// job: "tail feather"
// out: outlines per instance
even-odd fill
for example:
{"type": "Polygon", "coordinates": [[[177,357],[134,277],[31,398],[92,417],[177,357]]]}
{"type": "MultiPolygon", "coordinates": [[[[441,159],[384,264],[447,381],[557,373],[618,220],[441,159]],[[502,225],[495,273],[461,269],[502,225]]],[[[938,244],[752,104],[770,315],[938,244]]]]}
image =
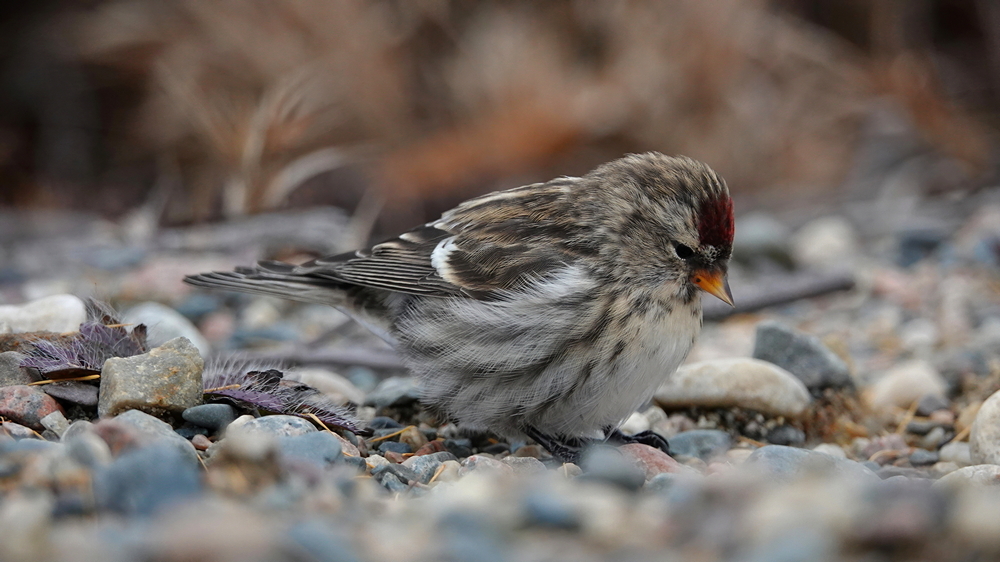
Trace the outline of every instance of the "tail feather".
{"type": "Polygon", "coordinates": [[[327,280],[292,274],[277,273],[260,269],[242,267],[230,272],[214,272],[188,276],[183,280],[188,284],[202,288],[219,289],[283,298],[305,302],[339,306],[344,304],[345,296],[343,286],[327,280]]]}

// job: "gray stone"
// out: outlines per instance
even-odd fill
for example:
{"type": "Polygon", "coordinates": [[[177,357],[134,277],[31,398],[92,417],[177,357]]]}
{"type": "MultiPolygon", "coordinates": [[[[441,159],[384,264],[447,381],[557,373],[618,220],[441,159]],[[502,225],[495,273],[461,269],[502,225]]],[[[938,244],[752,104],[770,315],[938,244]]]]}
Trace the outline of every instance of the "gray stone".
{"type": "Polygon", "coordinates": [[[734,240],[733,247],[734,259],[744,262],[754,263],[763,260],[769,260],[782,266],[789,267],[793,265],[793,261],[790,244],[791,232],[788,227],[770,215],[759,213],[751,213],[738,218],[736,230],[739,234],[734,240]]]}
{"type": "Polygon", "coordinates": [[[926,417],[936,411],[948,409],[950,407],[950,403],[948,399],[938,394],[927,394],[920,399],[917,406],[916,415],[926,417]]]}
{"type": "Polygon", "coordinates": [[[182,418],[189,423],[218,432],[223,430],[237,418],[236,411],[231,405],[218,403],[212,404],[201,404],[185,409],[182,413],[182,418]]]}
{"type": "Polygon", "coordinates": [[[42,385],[42,390],[47,394],[58,399],[77,404],[90,407],[97,406],[99,399],[99,395],[98,386],[80,381],[65,381],[42,385]]]}
{"type": "Polygon", "coordinates": [[[252,419],[244,423],[229,427],[229,432],[266,434],[277,437],[302,435],[317,431],[316,427],[310,422],[297,416],[283,415],[271,415],[252,419]]]}
{"type": "Polygon", "coordinates": [[[326,468],[340,462],[343,457],[340,441],[330,433],[323,431],[318,431],[299,435],[278,437],[278,446],[283,456],[289,460],[299,460],[312,463],[321,468],[326,468]]]}
{"type": "Polygon", "coordinates": [[[790,425],[780,425],[773,428],[767,433],[766,438],[767,442],[776,445],[784,445],[789,446],[802,444],[805,440],[805,435],[803,431],[790,425]]]}
{"type": "Polygon", "coordinates": [[[417,476],[420,482],[425,484],[429,482],[440,466],[447,460],[458,460],[455,456],[449,452],[445,451],[431,454],[411,457],[405,460],[402,464],[413,471],[417,476]]]}
{"type": "Polygon", "coordinates": [[[61,411],[57,410],[42,418],[40,422],[43,427],[51,431],[61,438],[64,433],[69,427],[69,423],[64,414],[61,411]]]}
{"type": "Polygon", "coordinates": [[[178,413],[190,407],[201,403],[203,394],[202,374],[204,363],[197,349],[186,338],[177,338],[142,355],[124,358],[111,358],[105,362],[102,372],[98,410],[100,417],[112,416],[126,410],[137,409],[156,414],[165,413],[178,413]]]}
{"type": "Polygon", "coordinates": [[[93,433],[93,423],[86,420],[77,420],[72,422],[63,434],[61,438],[62,442],[67,442],[76,436],[85,433],[93,433]]]}
{"type": "Polygon", "coordinates": [[[69,439],[64,441],[69,456],[84,466],[92,469],[108,465],[112,462],[113,456],[107,443],[91,430],[90,432],[77,432],[69,439]]]}
{"type": "Polygon", "coordinates": [[[83,301],[76,296],[65,294],[46,297],[17,305],[6,305],[0,306],[0,334],[7,333],[20,333],[44,331],[62,333],[78,331],[80,326],[86,319],[86,307],[83,301]]]}
{"type": "Polygon", "coordinates": [[[600,445],[590,447],[584,451],[580,464],[583,474],[579,477],[586,480],[595,480],[613,484],[628,490],[636,490],[644,485],[646,478],[645,471],[615,448],[600,445]]]}
{"type": "Polygon", "coordinates": [[[909,459],[910,463],[914,466],[922,466],[933,465],[939,461],[939,457],[938,453],[919,448],[916,449],[910,454],[909,459]]]}
{"type": "Polygon", "coordinates": [[[811,402],[810,394],[802,382],[784,369],[770,363],[750,358],[731,358],[705,361],[683,366],[667,378],[654,395],[655,402],[666,409],[695,406],[710,407],[738,407],[753,410],[772,415],[779,415],[795,418],[802,414],[811,402]]]}
{"type": "Polygon", "coordinates": [[[196,451],[191,443],[176,433],[170,425],[163,421],[139,410],[129,410],[115,417],[115,421],[134,428],[145,442],[152,444],[162,441],[176,449],[187,459],[191,465],[197,467],[199,463],[196,451]]]}
{"type": "Polygon", "coordinates": [[[709,461],[713,458],[726,452],[732,446],[732,437],[726,432],[718,430],[697,429],[679,433],[669,439],[669,444],[672,454],[699,458],[705,461],[709,461]]]}
{"type": "Polygon", "coordinates": [[[753,357],[778,365],[800,379],[811,392],[817,393],[826,388],[854,387],[847,364],[816,337],[796,330],[774,320],[758,323],[753,357]]]}
{"type": "Polygon", "coordinates": [[[524,496],[524,514],[526,525],[552,529],[573,530],[578,529],[582,523],[580,515],[574,505],[563,497],[554,493],[536,492],[524,496]]]}
{"type": "Polygon", "coordinates": [[[411,377],[391,377],[384,380],[365,397],[365,405],[373,406],[379,409],[404,405],[412,403],[419,399],[420,393],[416,380],[411,377]]]}
{"type": "Polygon", "coordinates": [[[965,484],[970,484],[982,486],[989,486],[993,487],[1000,486],[1000,465],[988,464],[963,467],[940,478],[934,485],[936,487],[947,487],[965,484]]]}
{"type": "Polygon", "coordinates": [[[941,460],[947,462],[952,462],[961,467],[969,466],[974,464],[971,457],[970,446],[967,442],[952,441],[942,446],[938,452],[941,460]]]}
{"type": "Polygon", "coordinates": [[[201,491],[201,481],[198,466],[193,466],[180,451],[166,443],[155,443],[149,446],[126,452],[108,466],[95,471],[93,478],[94,500],[98,507],[128,516],[136,515],[145,516],[154,514],[169,506],[198,495],[201,491]]]}
{"type": "Polygon", "coordinates": [[[1000,465],[1000,391],[996,391],[981,406],[972,425],[969,440],[969,447],[972,464],[993,464],[1000,465]]]}
{"type": "Polygon", "coordinates": [[[147,326],[147,340],[150,346],[154,347],[162,345],[169,341],[179,337],[185,338],[197,348],[202,357],[207,357],[212,351],[210,344],[193,323],[180,313],[173,309],[162,304],[154,302],[145,302],[128,309],[123,316],[123,322],[131,324],[143,324],[147,326]]]}
{"type": "Polygon", "coordinates": [[[34,378],[27,369],[20,366],[22,361],[27,357],[22,354],[14,351],[0,352],[0,386],[22,385],[26,385],[33,382],[34,378]]]}
{"type": "Polygon", "coordinates": [[[532,457],[526,457],[508,456],[503,459],[503,462],[512,468],[515,474],[528,475],[541,474],[547,470],[545,466],[539,459],[532,457]]]}
{"type": "Polygon", "coordinates": [[[378,451],[384,454],[391,451],[401,454],[406,454],[414,452],[408,444],[399,442],[385,440],[378,444],[378,451]]]}
{"type": "Polygon", "coordinates": [[[859,480],[872,481],[878,481],[878,476],[861,464],[850,460],[838,458],[818,452],[802,449],[777,445],[768,445],[753,452],[744,463],[743,466],[757,468],[780,480],[789,479],[811,473],[825,473],[859,480]]]}

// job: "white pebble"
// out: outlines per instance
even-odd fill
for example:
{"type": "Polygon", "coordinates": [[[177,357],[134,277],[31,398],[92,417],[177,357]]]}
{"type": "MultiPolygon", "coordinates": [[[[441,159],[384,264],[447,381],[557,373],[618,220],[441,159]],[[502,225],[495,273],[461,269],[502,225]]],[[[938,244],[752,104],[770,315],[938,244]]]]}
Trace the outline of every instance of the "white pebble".
{"type": "Polygon", "coordinates": [[[43,331],[62,333],[79,331],[80,325],[86,320],[86,307],[83,301],[76,296],[65,294],[59,294],[17,305],[8,305],[0,306],[0,333],[18,333],[43,331]]]}

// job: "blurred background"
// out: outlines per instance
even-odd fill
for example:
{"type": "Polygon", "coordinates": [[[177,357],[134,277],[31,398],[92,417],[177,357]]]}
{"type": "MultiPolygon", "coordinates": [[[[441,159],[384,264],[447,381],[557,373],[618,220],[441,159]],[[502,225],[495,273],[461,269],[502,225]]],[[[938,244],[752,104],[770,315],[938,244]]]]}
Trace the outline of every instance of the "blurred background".
{"type": "Polygon", "coordinates": [[[1000,103],[1000,6],[989,0],[674,0],[651,2],[531,1],[463,2],[439,0],[242,1],[42,0],[4,3],[0,17],[0,203],[8,208],[87,211],[115,221],[146,204],[158,225],[183,225],[280,209],[324,204],[342,207],[375,236],[395,233],[436,216],[458,201],[491,190],[582,172],[625,153],[655,150],[702,159],[726,176],[741,209],[815,201],[831,203],[887,186],[924,193],[965,192],[990,184],[996,173],[995,133],[1000,103]]]}

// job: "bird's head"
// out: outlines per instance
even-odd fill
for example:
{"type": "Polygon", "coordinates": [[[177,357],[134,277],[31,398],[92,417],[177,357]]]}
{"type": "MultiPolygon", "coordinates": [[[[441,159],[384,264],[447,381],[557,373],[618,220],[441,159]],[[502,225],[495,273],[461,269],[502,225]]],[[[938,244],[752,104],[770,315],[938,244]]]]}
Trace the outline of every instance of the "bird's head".
{"type": "Polygon", "coordinates": [[[617,275],[637,282],[672,287],[694,297],[697,287],[733,306],[733,301],[727,278],[729,260],[731,256],[734,233],[733,203],[723,179],[704,163],[685,157],[671,157],[652,152],[638,155],[631,155],[598,168],[589,177],[593,182],[593,208],[602,208],[604,233],[616,242],[606,246],[619,255],[609,255],[618,265],[617,275]]]}

